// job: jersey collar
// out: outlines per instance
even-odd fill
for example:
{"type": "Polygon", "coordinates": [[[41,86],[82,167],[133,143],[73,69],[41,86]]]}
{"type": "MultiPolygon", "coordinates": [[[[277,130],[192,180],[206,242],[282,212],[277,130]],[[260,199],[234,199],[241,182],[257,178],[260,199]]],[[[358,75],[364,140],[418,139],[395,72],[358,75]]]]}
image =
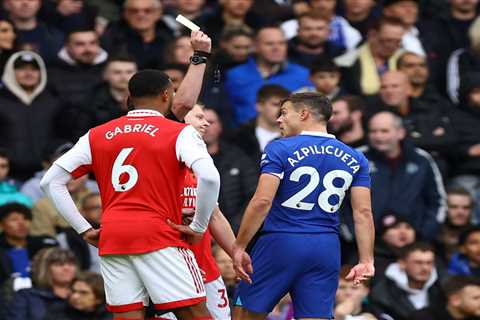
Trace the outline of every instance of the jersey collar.
{"type": "Polygon", "coordinates": [[[159,116],[164,117],[162,116],[164,115],[157,111],[148,109],[136,109],[138,110],[133,110],[128,112],[127,115],[129,117],[140,117],[155,116],[159,116]]]}
{"type": "Polygon", "coordinates": [[[304,135],[309,135],[325,137],[331,138],[335,138],[335,136],[331,134],[325,133],[327,132],[313,131],[303,131],[299,134],[304,135]]]}

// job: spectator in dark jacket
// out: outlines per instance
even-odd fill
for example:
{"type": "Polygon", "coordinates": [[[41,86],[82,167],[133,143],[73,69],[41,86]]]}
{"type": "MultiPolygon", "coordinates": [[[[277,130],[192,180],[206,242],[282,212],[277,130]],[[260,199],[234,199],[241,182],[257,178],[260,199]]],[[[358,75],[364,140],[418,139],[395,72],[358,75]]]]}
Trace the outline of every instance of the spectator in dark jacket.
{"type": "Polygon", "coordinates": [[[82,109],[82,115],[76,120],[79,125],[80,133],[83,134],[92,127],[102,124],[126,114],[128,110],[127,106],[128,86],[128,82],[131,77],[137,70],[136,62],[131,58],[127,56],[116,56],[109,59],[103,72],[103,76],[104,82],[91,89],[91,92],[82,109]],[[79,122],[86,121],[83,123],[79,122]]]}
{"type": "Polygon", "coordinates": [[[439,224],[444,221],[446,213],[445,193],[442,178],[437,166],[429,154],[425,151],[414,147],[404,140],[406,133],[402,125],[401,118],[390,112],[379,112],[371,118],[369,124],[369,145],[364,152],[369,161],[372,184],[371,190],[372,194],[372,209],[376,214],[375,219],[378,224],[382,213],[391,210],[409,221],[420,236],[430,240],[434,239],[439,229],[439,224]]]}
{"type": "Polygon", "coordinates": [[[389,71],[382,76],[381,83],[381,87],[379,96],[380,100],[378,104],[370,104],[369,116],[379,110],[393,111],[401,116],[408,136],[415,146],[423,149],[429,152],[435,160],[441,171],[443,176],[447,176],[448,170],[448,158],[451,152],[451,147],[457,140],[456,132],[447,111],[439,105],[431,104],[435,102],[410,97],[411,92],[411,88],[409,80],[405,74],[399,71],[389,71]]]}
{"type": "Polygon", "coordinates": [[[391,264],[387,269],[384,276],[379,275],[378,283],[372,288],[370,296],[370,302],[374,311],[378,314],[385,314],[396,320],[410,320],[409,316],[415,311],[430,306],[436,306],[441,305],[444,301],[444,297],[436,269],[434,265],[435,255],[433,248],[429,245],[424,243],[415,243],[405,247],[402,251],[401,255],[397,263],[391,264]]]}
{"type": "Polygon", "coordinates": [[[2,79],[4,87],[0,89],[0,136],[2,136],[1,145],[10,152],[12,169],[11,173],[12,177],[22,180],[30,178],[41,166],[43,151],[47,143],[57,135],[58,118],[61,107],[61,102],[46,89],[47,77],[44,62],[38,54],[30,51],[21,51],[12,55],[8,61],[2,79]]]}
{"type": "Polygon", "coordinates": [[[71,294],[66,305],[60,304],[55,304],[48,308],[45,320],[49,319],[53,314],[55,319],[56,320],[109,320],[113,318],[113,315],[106,310],[104,284],[101,275],[91,272],[84,272],[78,274],[73,281],[71,287],[71,294]]]}
{"type": "Polygon", "coordinates": [[[457,109],[452,113],[452,122],[458,134],[458,143],[453,146],[455,154],[455,161],[452,174],[453,175],[452,184],[462,186],[471,192],[474,196],[477,203],[480,201],[480,128],[479,124],[480,122],[480,72],[473,72],[465,75],[461,89],[461,99],[457,109]]]}
{"type": "Polygon", "coordinates": [[[460,251],[452,256],[448,268],[449,274],[456,275],[467,275],[480,276],[480,226],[473,226],[462,233],[459,238],[460,251]]]}
{"type": "Polygon", "coordinates": [[[220,139],[222,131],[222,125],[216,112],[211,109],[205,109],[205,116],[210,125],[206,130],[204,138],[208,151],[212,157],[217,168],[220,174],[221,184],[219,199],[219,207],[232,226],[233,231],[238,231],[245,206],[253,195],[255,190],[258,177],[258,171],[254,163],[237,147],[227,143],[220,139]]]}
{"type": "Polygon", "coordinates": [[[30,272],[30,265],[33,258],[37,252],[44,248],[59,245],[55,239],[43,236],[29,236],[30,228],[29,228],[32,217],[32,214],[29,208],[17,203],[10,203],[0,207],[0,226],[3,231],[0,235],[0,249],[3,253],[3,267],[0,272],[0,284],[5,284],[4,289],[11,292],[19,290],[23,288],[30,288],[32,284],[30,272]]]}
{"type": "Polygon", "coordinates": [[[443,305],[433,305],[415,312],[408,318],[411,320],[476,320],[480,319],[480,279],[473,277],[455,276],[448,279],[444,286],[445,294],[447,298],[447,304],[443,305]]]}
{"type": "Polygon", "coordinates": [[[34,288],[20,290],[15,295],[12,302],[8,305],[6,320],[44,320],[46,315],[46,310],[54,305],[59,304],[64,305],[66,300],[71,292],[71,284],[76,274],[77,270],[76,259],[72,252],[58,248],[49,248],[39,252],[36,256],[32,266],[34,288]]]}
{"type": "Polygon", "coordinates": [[[172,40],[173,36],[172,32],[161,19],[162,15],[162,2],[158,0],[142,0],[132,1],[128,0],[124,2],[123,13],[123,19],[118,22],[109,25],[102,36],[102,45],[110,54],[117,53],[127,53],[135,58],[139,69],[152,68],[159,68],[164,62],[165,44],[172,40]]]}
{"type": "Polygon", "coordinates": [[[94,88],[102,83],[102,72],[108,57],[107,52],[100,47],[98,36],[94,30],[90,29],[75,29],[67,37],[63,49],[58,53],[58,57],[53,65],[48,68],[49,84],[54,91],[61,99],[64,104],[66,109],[62,112],[64,136],[72,141],[76,141],[83,132],[78,126],[78,121],[77,117],[85,101],[86,97],[94,88]]]}
{"type": "Polygon", "coordinates": [[[258,114],[257,117],[244,125],[233,131],[230,138],[231,142],[242,149],[245,154],[249,156],[259,169],[260,158],[266,145],[273,140],[280,137],[280,130],[276,121],[280,111],[281,101],[289,96],[289,91],[278,85],[264,85],[258,92],[256,105],[258,114]]]}

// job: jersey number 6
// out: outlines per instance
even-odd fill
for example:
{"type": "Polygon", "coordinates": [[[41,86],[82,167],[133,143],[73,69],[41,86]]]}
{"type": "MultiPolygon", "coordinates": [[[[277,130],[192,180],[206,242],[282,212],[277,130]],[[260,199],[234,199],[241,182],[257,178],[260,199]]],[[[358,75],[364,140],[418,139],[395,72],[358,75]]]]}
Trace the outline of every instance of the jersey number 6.
{"type": "Polygon", "coordinates": [[[135,167],[131,165],[127,165],[123,164],[127,157],[133,150],[133,148],[124,148],[118,155],[113,165],[112,172],[111,180],[114,190],[118,192],[124,192],[129,190],[134,187],[138,180],[138,173],[135,167]],[[128,174],[128,181],[121,183],[121,174],[128,174]]]}
{"type": "MultiPolygon", "coordinates": [[[[323,211],[333,213],[339,209],[345,195],[346,190],[348,189],[353,179],[352,175],[346,171],[342,170],[332,170],[324,176],[322,183],[325,190],[319,194],[318,200],[318,204],[323,211]],[[329,198],[335,194],[338,198],[338,203],[333,205],[329,203],[329,198]],[[333,184],[334,179],[342,179],[342,184],[339,188],[333,184]]],[[[289,208],[308,211],[313,209],[315,203],[301,202],[304,199],[316,189],[320,183],[320,177],[316,168],[308,166],[303,166],[294,170],[289,177],[290,181],[298,182],[303,175],[310,175],[310,180],[306,186],[298,192],[282,203],[281,205],[289,208]]]]}

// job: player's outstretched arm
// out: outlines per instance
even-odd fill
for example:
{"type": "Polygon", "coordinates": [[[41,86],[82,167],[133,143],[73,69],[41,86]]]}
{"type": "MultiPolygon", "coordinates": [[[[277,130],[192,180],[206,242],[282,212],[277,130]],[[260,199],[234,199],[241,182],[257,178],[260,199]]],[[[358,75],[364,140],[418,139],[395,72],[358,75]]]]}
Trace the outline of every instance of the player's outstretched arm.
{"type": "Polygon", "coordinates": [[[45,174],[40,183],[40,186],[55,206],[59,212],[72,227],[80,234],[88,235],[89,242],[95,245],[98,240],[98,230],[94,230],[90,224],[81,214],[78,210],[68,190],[66,185],[72,178],[69,172],[64,169],[57,164],[53,164],[45,174]]]}
{"type": "Polygon", "coordinates": [[[373,253],[375,233],[371,203],[370,189],[366,187],[352,187],[351,192],[351,202],[355,227],[355,234],[358,248],[359,258],[359,264],[355,266],[347,276],[347,280],[353,280],[355,284],[368,279],[374,276],[374,260],[373,253]]]}
{"type": "Polygon", "coordinates": [[[221,211],[218,206],[214,210],[210,222],[209,229],[213,237],[220,247],[233,259],[233,247],[235,240],[235,236],[231,227],[228,221],[225,217],[221,211]]]}
{"type": "MultiPolygon", "coordinates": [[[[196,103],[201,92],[206,65],[205,63],[195,65],[191,64],[173,99],[172,106],[172,112],[178,120],[183,121],[185,116],[193,107],[196,103]]],[[[191,40],[192,48],[196,51],[209,54],[211,50],[211,40],[207,35],[200,31],[191,31],[191,40]]]]}
{"type": "Polygon", "coordinates": [[[247,273],[253,272],[250,258],[245,251],[248,244],[259,229],[264,221],[270,209],[281,180],[276,176],[269,174],[261,174],[256,191],[249,203],[245,211],[236,241],[235,242],[233,250],[234,259],[234,267],[237,275],[244,280],[251,283],[251,280],[247,273]]]}

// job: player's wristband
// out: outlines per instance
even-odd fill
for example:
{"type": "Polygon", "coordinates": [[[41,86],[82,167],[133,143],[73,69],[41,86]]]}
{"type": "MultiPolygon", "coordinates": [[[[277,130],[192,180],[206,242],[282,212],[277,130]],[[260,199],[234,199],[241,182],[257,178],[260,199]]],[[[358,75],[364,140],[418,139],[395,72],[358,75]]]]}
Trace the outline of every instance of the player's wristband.
{"type": "Polygon", "coordinates": [[[194,53],[194,55],[201,56],[199,57],[204,57],[208,59],[211,55],[211,53],[203,51],[195,50],[194,53]]]}

